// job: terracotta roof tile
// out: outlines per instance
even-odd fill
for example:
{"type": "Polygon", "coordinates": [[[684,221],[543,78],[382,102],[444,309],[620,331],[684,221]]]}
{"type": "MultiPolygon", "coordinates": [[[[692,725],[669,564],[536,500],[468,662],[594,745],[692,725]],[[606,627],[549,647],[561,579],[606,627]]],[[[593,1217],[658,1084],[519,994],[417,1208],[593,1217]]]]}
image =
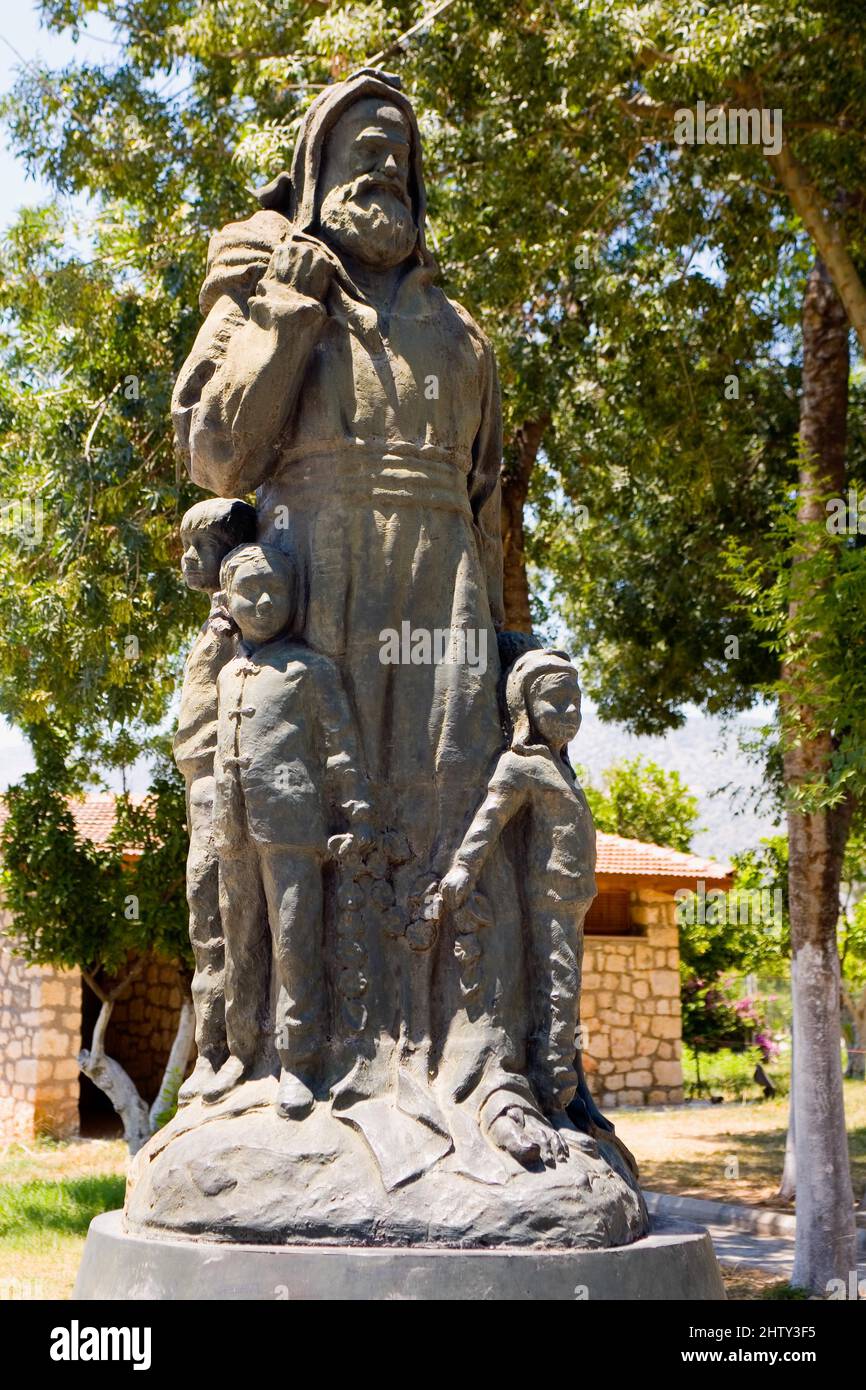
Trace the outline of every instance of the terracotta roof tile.
{"type": "Polygon", "coordinates": [[[598,831],[597,838],[598,855],[596,871],[600,874],[676,879],[688,881],[698,879],[713,881],[728,880],[733,873],[730,865],[657,845],[598,831]]]}

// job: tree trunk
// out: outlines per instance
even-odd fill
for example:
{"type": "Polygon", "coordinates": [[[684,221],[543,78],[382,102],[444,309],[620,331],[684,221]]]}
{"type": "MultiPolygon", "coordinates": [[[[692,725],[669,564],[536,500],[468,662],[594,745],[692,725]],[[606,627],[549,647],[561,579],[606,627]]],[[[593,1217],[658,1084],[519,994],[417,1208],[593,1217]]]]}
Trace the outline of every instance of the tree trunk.
{"type": "Polygon", "coordinates": [[[104,1053],[104,1038],[115,1001],[109,997],[103,1001],[94,1031],[90,1049],[80,1051],[77,1061],[81,1071],[100,1089],[106,1094],[123,1124],[124,1136],[131,1155],[135,1154],[151,1135],[151,1129],[148,1109],[133,1081],[119,1063],[104,1053]]]}
{"type": "Polygon", "coordinates": [[[532,633],[532,626],[524,544],[524,511],[531,475],[544,432],[550,422],[550,416],[545,414],[523,424],[516,430],[510,446],[506,450],[502,470],[502,503],[501,522],[504,570],[503,579],[505,625],[508,630],[532,633]]]}
{"type": "Polygon", "coordinates": [[[183,1079],[194,1039],[195,1017],[191,1001],[186,999],[181,1008],[176,1032],[157,1097],[149,1109],[133,1081],[121,1065],[105,1053],[104,1041],[116,998],[140,970],[143,962],[139,962],[109,994],[105,994],[91,977],[84,976],[102,1001],[89,1049],[83,1049],[76,1058],[81,1071],[100,1089],[105,1093],[122,1122],[124,1135],[131,1156],[137,1152],[158,1128],[160,1119],[175,1103],[178,1088],[183,1079]]]}
{"type": "MultiPolygon", "coordinates": [[[[855,1266],[855,1230],[840,1056],[840,971],[836,938],[842,861],[852,808],[847,799],[835,807],[813,811],[799,810],[789,797],[797,788],[826,777],[834,749],[832,735],[821,727],[817,711],[798,695],[800,671],[795,657],[782,670],[783,702],[789,732],[784,753],[784,778],[788,794],[789,879],[794,1027],[792,1094],[797,1150],[796,1244],[793,1283],[823,1294],[831,1278],[846,1278],[855,1266]]],[[[825,521],[824,497],[844,494],[848,371],[848,320],[825,267],[818,259],[808,278],[803,311],[803,378],[800,416],[801,462],[797,520],[802,526],[825,521]]],[[[794,621],[805,597],[803,569],[811,554],[809,547],[822,544],[823,527],[806,532],[805,549],[792,560],[790,616],[794,621]]]]}
{"type": "Polygon", "coordinates": [[[866,290],[845,242],[843,234],[830,209],[822,199],[815,185],[795,158],[784,135],[778,155],[766,155],[793,207],[812,239],[821,265],[825,263],[851,324],[858,336],[862,349],[866,354],[866,290]]]}
{"type": "Polygon", "coordinates": [[[175,1036],[166,1065],[159,1091],[150,1109],[149,1118],[151,1132],[155,1132],[167,1112],[173,1111],[176,1105],[178,1090],[183,1081],[194,1040],[195,1028],[195,1014],[191,999],[185,998],[181,1009],[175,1036]]]}
{"type": "Polygon", "coordinates": [[[793,1091],[794,1057],[792,1050],[792,1064],[791,1069],[792,1087],[789,1099],[789,1111],[783,1171],[777,1196],[779,1200],[793,1202],[796,1197],[796,1130],[793,1091]]]}

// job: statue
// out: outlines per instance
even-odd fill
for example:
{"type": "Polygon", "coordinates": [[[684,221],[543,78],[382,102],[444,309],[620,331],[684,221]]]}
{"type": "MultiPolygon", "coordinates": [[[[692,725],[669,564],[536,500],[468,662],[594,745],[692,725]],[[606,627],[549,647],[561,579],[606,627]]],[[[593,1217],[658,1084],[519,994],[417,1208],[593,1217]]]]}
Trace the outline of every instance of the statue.
{"type": "Polygon", "coordinates": [[[214,1047],[200,1027],[200,1057],[177,1115],[140,1153],[131,1180],[125,1216],[129,1233],[271,1243],[596,1247],[628,1244],[647,1233],[647,1215],[629,1158],[593,1105],[575,1052],[583,918],[595,892],[593,823],[564,751],[579,727],[580,689],[570,660],[523,635],[503,632],[499,478],[502,430],[494,353],[472,316],[441,292],[425,238],[425,194],[417,119],[396,78],[368,68],[325,89],[306,112],[291,168],[259,192],[260,209],[212,238],[201,300],[205,321],[176,385],[173,410],[179,448],[194,481],[224,499],[256,492],[256,532],[215,548],[225,638],[206,699],[213,818],[208,833],[219,859],[219,901],[225,940],[225,1026],[214,1047]],[[431,634],[450,633],[447,654],[431,657],[431,634]]]}
{"type": "Polygon", "coordinates": [[[186,782],[189,843],[186,884],[191,938],[195,967],[191,991],[195,1007],[197,1058],[195,1069],[179,1089],[178,1102],[182,1105],[199,1096],[227,1059],[224,990],[224,945],[219,907],[218,859],[213,833],[214,766],[217,726],[217,679],[223,666],[236,655],[238,632],[218,592],[221,562],[228,552],[255,536],[256,511],[241,499],[206,500],[193,506],[183,517],[181,527],[183,577],[190,588],[210,594],[211,609],[186,661],[174,750],[175,760],[186,782]]]}
{"type": "Polygon", "coordinates": [[[218,736],[215,770],[214,835],[220,858],[220,907],[225,929],[228,1060],[202,1096],[207,1103],[217,1101],[247,1078],[268,1074],[271,1067],[267,990],[272,952],[278,993],[274,1033],[281,1068],[276,1101],[279,1114],[298,1119],[312,1109],[314,1077],[322,1057],[326,1034],[322,875],[328,847],[328,806],[334,803],[352,827],[359,847],[373,843],[366,780],[360,772],[351,715],[336,665],[290,636],[297,609],[298,571],[289,556],[273,547],[249,545],[233,550],[223,562],[220,579],[230,613],[243,637],[242,652],[220,672],[218,736]]]}
{"type": "MultiPolygon", "coordinates": [[[[561,653],[533,650],[515,661],[507,675],[506,702],[511,724],[511,745],[500,757],[488,785],[487,794],[468,829],[440,888],[444,904],[453,911],[463,906],[494,846],[510,823],[524,812],[520,861],[524,869],[525,915],[530,946],[528,965],[535,1020],[534,1041],[537,1053],[531,1073],[545,1112],[552,1117],[565,1111],[577,1092],[578,1079],[574,1065],[579,1006],[583,919],[594,897],[594,831],[587,801],[567,760],[567,745],[580,728],[580,692],[576,671],[561,653]]],[[[559,1135],[558,1147],[567,1158],[567,1146],[559,1135]]]]}

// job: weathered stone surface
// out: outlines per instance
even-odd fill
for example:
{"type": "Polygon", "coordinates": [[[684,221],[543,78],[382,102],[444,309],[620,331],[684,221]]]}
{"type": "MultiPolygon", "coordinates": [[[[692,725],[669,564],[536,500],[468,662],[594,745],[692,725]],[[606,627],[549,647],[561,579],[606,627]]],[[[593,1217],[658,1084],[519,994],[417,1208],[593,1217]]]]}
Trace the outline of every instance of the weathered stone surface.
{"type": "Polygon", "coordinates": [[[416,1165],[410,1150],[395,1143],[378,1168],[359,1133],[335,1118],[327,1105],[319,1105],[302,1121],[288,1125],[274,1110],[275,1081],[249,1084],[217,1107],[190,1104],[153,1138],[132,1163],[126,1206],[127,1230],[156,1237],[186,1233],[225,1240],[277,1243],[422,1244],[434,1245],[595,1248],[632,1242],[645,1232],[644,1203],[616,1150],[567,1128],[561,1131],[568,1145],[567,1161],[525,1166],[481,1143],[466,1129],[433,1166],[407,1181],[416,1165]]]}

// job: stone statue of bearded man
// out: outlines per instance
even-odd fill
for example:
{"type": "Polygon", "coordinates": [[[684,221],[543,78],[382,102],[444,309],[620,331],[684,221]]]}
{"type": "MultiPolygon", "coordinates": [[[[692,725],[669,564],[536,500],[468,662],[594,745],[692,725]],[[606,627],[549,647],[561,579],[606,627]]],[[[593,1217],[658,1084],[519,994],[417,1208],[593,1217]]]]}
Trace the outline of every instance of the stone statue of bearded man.
{"type": "MultiPolygon", "coordinates": [[[[190,1106],[158,1141],[172,1172],[153,1166],[130,1221],[164,1229],[230,1229],[254,1237],[271,1228],[324,1238],[417,1238],[528,1242],[567,1227],[566,1243],[614,1244],[640,1235],[647,1220],[631,1173],[544,1109],[532,1046],[536,1025],[521,904],[520,828],[517,822],[492,843],[460,921],[437,918],[436,891],[462,841],[504,747],[497,633],[503,621],[499,481],[501,438],[499,391],[492,348],[469,314],[441,292],[425,241],[425,195],[417,121],[397,79],[369,68],[324,90],[305,114],[291,169],[259,192],[260,211],[213,236],[200,303],[206,319],[177,383],[172,407],[178,443],[194,482],[223,497],[256,492],[258,542],[290,553],[300,573],[299,637],[337,667],[355,726],[381,842],[356,868],[365,906],[346,927],[359,898],[337,868],[325,885],[323,951],[332,974],[332,1019],[314,1113],[289,1124],[231,1097],[228,1112],[196,1127],[190,1106]],[[453,650],[487,659],[383,659],[383,635],[406,631],[451,633],[453,650]],[[196,1171],[219,1193],[223,1142],[232,1174],[222,1217],[201,1216],[196,1171]],[[272,1216],[265,1196],[276,1183],[272,1216]]],[[[594,892],[591,820],[587,814],[584,897],[594,892]]]]}

